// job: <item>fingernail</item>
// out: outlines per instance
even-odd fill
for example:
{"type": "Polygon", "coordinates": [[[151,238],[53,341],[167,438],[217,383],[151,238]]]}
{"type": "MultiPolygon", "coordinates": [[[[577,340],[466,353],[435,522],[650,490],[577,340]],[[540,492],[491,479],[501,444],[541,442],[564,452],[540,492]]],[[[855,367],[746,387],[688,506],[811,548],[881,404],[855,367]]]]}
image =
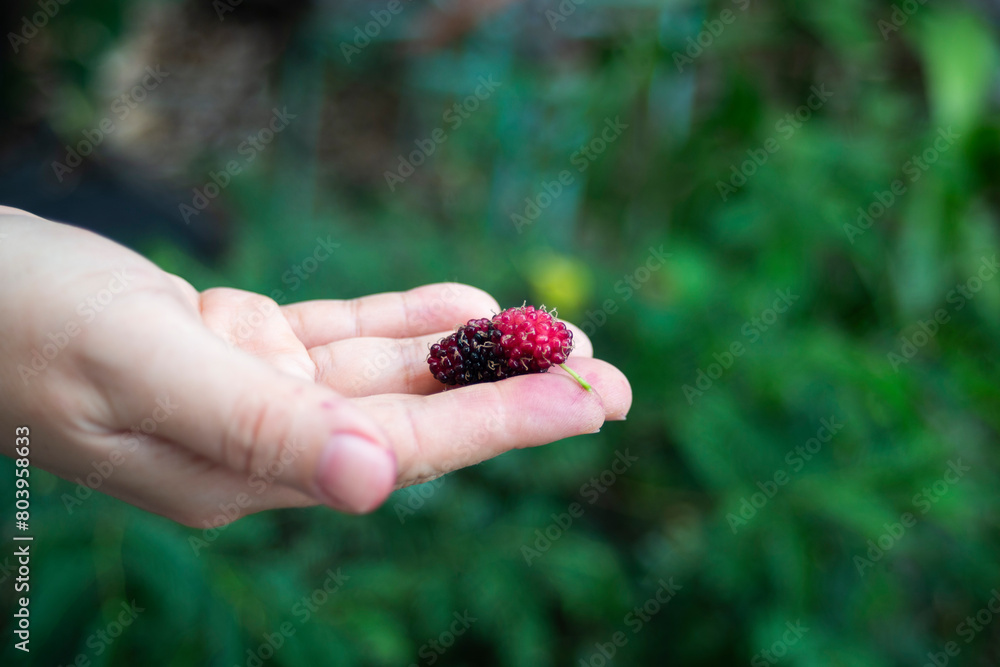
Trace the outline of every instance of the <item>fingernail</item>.
{"type": "Polygon", "coordinates": [[[395,484],[397,473],[397,464],[394,452],[380,447],[370,440],[355,434],[335,434],[325,447],[320,458],[317,484],[323,500],[334,507],[362,513],[370,512],[380,505],[391,492],[395,484]]]}

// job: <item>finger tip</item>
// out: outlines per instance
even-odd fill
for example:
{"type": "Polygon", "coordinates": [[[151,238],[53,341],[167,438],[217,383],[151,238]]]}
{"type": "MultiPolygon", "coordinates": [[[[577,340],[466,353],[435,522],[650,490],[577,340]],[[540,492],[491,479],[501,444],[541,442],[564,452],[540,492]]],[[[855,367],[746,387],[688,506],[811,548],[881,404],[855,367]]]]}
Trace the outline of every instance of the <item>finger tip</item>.
{"type": "Polygon", "coordinates": [[[583,386],[563,369],[558,369],[557,375],[561,381],[559,385],[559,401],[568,406],[564,414],[568,422],[574,424],[573,430],[580,434],[592,433],[600,429],[606,418],[607,410],[604,398],[599,389],[586,373],[577,373],[589,384],[589,388],[583,386]]]}
{"type": "Polygon", "coordinates": [[[583,357],[588,358],[593,357],[594,353],[593,343],[587,334],[578,326],[566,320],[559,320],[573,333],[573,350],[572,354],[577,357],[583,357]]]}
{"type": "Polygon", "coordinates": [[[398,465],[394,451],[379,446],[366,437],[354,434],[339,434],[333,436],[321,455],[317,479],[318,496],[326,504],[337,509],[357,514],[368,514],[381,506],[391,493],[396,483],[398,465]]]}
{"type": "MultiPolygon", "coordinates": [[[[566,363],[592,387],[593,393],[604,409],[605,419],[612,421],[620,421],[624,419],[630,409],[632,402],[632,391],[631,386],[626,376],[614,366],[602,360],[589,358],[582,358],[574,365],[572,359],[566,363]]],[[[578,386],[583,393],[587,391],[583,388],[578,386]]]]}
{"type": "Polygon", "coordinates": [[[487,317],[499,312],[501,308],[498,302],[491,294],[480,288],[462,283],[441,283],[440,288],[441,299],[451,299],[459,310],[473,318],[487,317]]]}
{"type": "Polygon", "coordinates": [[[625,421],[632,405],[633,399],[633,393],[631,385],[627,377],[623,373],[619,372],[617,380],[618,384],[618,392],[621,397],[618,408],[615,412],[609,419],[615,421],[625,421]]]}

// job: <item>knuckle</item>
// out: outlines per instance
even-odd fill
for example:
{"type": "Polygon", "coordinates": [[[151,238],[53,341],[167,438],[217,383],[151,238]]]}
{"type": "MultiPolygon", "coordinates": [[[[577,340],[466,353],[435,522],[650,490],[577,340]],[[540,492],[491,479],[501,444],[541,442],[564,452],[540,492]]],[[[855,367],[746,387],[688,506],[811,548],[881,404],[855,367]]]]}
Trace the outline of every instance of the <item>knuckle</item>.
{"type": "Polygon", "coordinates": [[[280,307],[275,300],[270,297],[260,294],[250,292],[246,292],[242,300],[244,307],[248,307],[254,310],[267,314],[279,313],[280,307]]]}
{"type": "Polygon", "coordinates": [[[268,316],[280,312],[280,307],[274,299],[262,294],[233,288],[221,287],[205,290],[202,294],[202,298],[208,302],[224,304],[236,312],[259,312],[268,316]]]}
{"type": "Polygon", "coordinates": [[[289,442],[292,429],[292,418],[287,412],[277,407],[282,402],[255,392],[242,395],[237,402],[230,419],[222,445],[222,460],[231,468],[249,476],[282,459],[289,442]]]}

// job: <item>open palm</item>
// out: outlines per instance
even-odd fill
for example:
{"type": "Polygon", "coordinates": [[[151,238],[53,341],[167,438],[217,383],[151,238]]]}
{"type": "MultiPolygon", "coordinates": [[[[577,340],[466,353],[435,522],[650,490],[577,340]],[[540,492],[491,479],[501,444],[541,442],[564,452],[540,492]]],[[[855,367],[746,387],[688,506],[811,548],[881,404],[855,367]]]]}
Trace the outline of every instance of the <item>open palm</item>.
{"type": "Polygon", "coordinates": [[[225,507],[239,507],[239,516],[265,509],[323,503],[345,511],[366,512],[380,505],[394,488],[422,482],[508,451],[594,431],[607,419],[623,419],[632,401],[628,381],[613,366],[592,358],[592,345],[577,328],[571,364],[596,390],[588,393],[560,370],[445,391],[426,369],[427,347],[463,322],[500,310],[496,302],[481,290],[458,284],[427,285],[404,293],[381,294],[350,301],[321,300],[282,306],[259,294],[224,287],[201,292],[127,249],[91,233],[0,208],[0,262],[9,286],[0,298],[1,310],[21,315],[0,322],[0,424],[6,430],[27,423],[33,433],[33,464],[189,525],[203,527],[225,507]]]}

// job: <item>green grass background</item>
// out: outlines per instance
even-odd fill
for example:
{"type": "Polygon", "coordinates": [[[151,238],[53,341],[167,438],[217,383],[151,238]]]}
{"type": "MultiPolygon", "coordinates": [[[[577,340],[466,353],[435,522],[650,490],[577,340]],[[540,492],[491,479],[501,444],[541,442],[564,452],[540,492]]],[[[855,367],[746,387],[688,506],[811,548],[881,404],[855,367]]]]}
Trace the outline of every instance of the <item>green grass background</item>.
{"type": "MultiPolygon", "coordinates": [[[[961,652],[949,664],[1000,665],[1000,621],[991,617],[967,642],[963,621],[984,607],[1000,584],[998,352],[1000,280],[987,279],[971,298],[953,296],[997,251],[1000,151],[997,23],[971,3],[920,3],[904,25],[883,35],[893,4],[855,0],[716,2],[587,2],[551,31],[544,16],[557,2],[516,5],[484,20],[459,41],[424,55],[398,54],[407,13],[348,65],[337,48],[376,5],[334,7],[298,28],[273,77],[277,96],[304,116],[215,202],[235,219],[235,241],[220,264],[206,267],[169,243],[149,244],[147,255],[202,288],[221,284],[268,292],[329,233],[343,247],[288,299],[343,298],[452,279],[483,287],[505,304],[546,303],[577,322],[591,322],[596,353],[623,369],[636,398],[628,422],[606,424],[601,433],[507,455],[395,496],[373,516],[357,518],[317,509],[277,511],[241,519],[194,553],[191,530],[96,493],[69,514],[61,498],[76,486],[40,472],[33,477],[35,542],[32,608],[35,649],[27,661],[4,640],[2,664],[63,665],[82,652],[96,665],[240,665],[286,622],[295,630],[266,665],[470,666],[601,665],[594,648],[622,631],[627,641],[609,665],[756,665],[793,622],[810,628],[779,660],[801,667],[922,665],[951,640],[961,652]],[[312,147],[324,101],[373,89],[398,101],[391,115],[370,121],[399,154],[441,125],[443,111],[469,94],[486,74],[503,84],[405,183],[390,191],[380,173],[396,165],[393,158],[363,172],[364,144],[332,160],[312,147]],[[574,182],[520,234],[511,217],[566,168],[574,182]],[[610,117],[630,126],[581,174],[570,161],[610,117]],[[521,551],[575,502],[584,513],[529,565],[521,551]],[[894,368],[889,356],[941,308],[949,318],[913,357],[894,368]],[[717,185],[769,141],[781,147],[724,201],[717,185]],[[420,649],[466,610],[477,619],[434,664],[420,649]],[[93,639],[132,598],[146,610],[99,656],[93,639]],[[675,55],[726,9],[734,18],[701,54],[678,69],[675,55]],[[906,191],[861,235],[844,230],[898,178],[906,191]],[[636,632],[626,616],[672,578],[682,588],[636,632]],[[782,470],[788,482],[734,533],[732,514],[782,470]],[[861,574],[857,560],[907,512],[917,521],[861,574]],[[322,585],[329,569],[349,577],[307,620],[295,604],[322,585]],[[735,342],[745,350],[700,396],[684,392],[735,342]],[[824,418],[844,426],[796,471],[790,453],[816,435],[824,418]],[[639,461],[597,495],[583,487],[626,450],[639,461]],[[949,127],[959,138],[913,179],[907,165],[949,127]],[[833,95],[790,134],[781,120],[807,102],[814,85],[833,95]],[[790,308],[764,326],[777,289],[798,297],[790,308]],[[658,271],[635,273],[660,246],[670,257],[658,271]],[[940,481],[958,459],[971,468],[953,484],[940,481]]],[[[81,16],[108,26],[111,49],[130,1],[70,4],[51,28],[71,32],[81,16]]],[[[94,95],[87,63],[65,63],[82,96],[94,95]]],[[[193,184],[228,158],[208,148],[193,184]]],[[[11,480],[12,465],[4,458],[0,477],[11,480]]]]}

